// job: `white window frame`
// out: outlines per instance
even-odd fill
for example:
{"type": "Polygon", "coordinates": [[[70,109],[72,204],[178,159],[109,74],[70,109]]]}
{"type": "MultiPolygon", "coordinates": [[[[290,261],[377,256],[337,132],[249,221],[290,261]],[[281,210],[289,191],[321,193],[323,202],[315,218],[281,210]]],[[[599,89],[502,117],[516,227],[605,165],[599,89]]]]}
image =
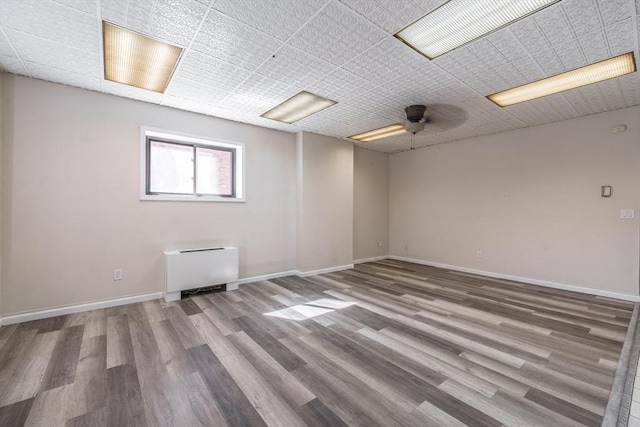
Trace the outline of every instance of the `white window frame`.
{"type": "Polygon", "coordinates": [[[208,202],[245,202],[245,153],[246,151],[244,143],[240,142],[202,136],[145,126],[140,126],[140,177],[139,196],[141,201],[175,201],[208,202]],[[157,138],[178,143],[203,145],[214,148],[219,147],[225,149],[235,149],[234,179],[235,197],[219,196],[195,195],[147,194],[147,150],[148,146],[147,141],[147,137],[157,138]]]}

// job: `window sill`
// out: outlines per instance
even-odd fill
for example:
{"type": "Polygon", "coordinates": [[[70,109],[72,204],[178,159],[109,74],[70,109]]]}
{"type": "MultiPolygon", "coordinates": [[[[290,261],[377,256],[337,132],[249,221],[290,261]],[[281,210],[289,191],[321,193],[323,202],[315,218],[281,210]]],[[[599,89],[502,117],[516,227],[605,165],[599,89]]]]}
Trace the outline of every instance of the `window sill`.
{"type": "Polygon", "coordinates": [[[235,203],[244,203],[246,199],[242,198],[217,197],[213,196],[209,197],[204,196],[200,197],[192,196],[184,196],[156,195],[140,195],[139,201],[169,201],[192,202],[212,202],[235,203]]]}

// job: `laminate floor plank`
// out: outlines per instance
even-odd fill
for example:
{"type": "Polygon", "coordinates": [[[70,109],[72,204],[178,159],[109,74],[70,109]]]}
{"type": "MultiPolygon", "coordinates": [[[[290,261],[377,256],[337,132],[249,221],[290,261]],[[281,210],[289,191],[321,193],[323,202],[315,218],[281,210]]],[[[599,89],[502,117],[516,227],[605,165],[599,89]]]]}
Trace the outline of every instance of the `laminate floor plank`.
{"type": "Polygon", "coordinates": [[[200,294],[175,302],[154,300],[0,327],[0,425],[85,426],[352,426],[596,426],[601,423],[635,303],[391,260],[357,264],[353,269],[306,277],[289,276],[242,285],[237,291],[200,294]]]}

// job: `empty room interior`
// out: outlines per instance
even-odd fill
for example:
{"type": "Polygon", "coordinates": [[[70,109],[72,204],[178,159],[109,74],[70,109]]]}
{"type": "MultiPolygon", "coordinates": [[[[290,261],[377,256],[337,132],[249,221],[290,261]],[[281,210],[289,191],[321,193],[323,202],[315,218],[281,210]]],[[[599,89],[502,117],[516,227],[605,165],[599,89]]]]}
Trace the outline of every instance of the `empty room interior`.
{"type": "Polygon", "coordinates": [[[640,280],[640,0],[0,0],[0,426],[640,426],[639,326],[640,280]]]}

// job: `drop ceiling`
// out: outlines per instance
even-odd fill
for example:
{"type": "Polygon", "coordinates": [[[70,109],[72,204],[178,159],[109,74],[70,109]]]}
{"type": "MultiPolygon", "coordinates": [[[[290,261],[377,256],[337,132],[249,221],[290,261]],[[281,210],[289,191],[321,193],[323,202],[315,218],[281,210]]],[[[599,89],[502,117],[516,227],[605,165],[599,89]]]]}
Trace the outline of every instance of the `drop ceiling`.
{"type": "MultiPolygon", "coordinates": [[[[0,0],[0,68],[7,72],[290,132],[306,131],[342,138],[391,124],[404,122],[404,107],[413,104],[429,105],[433,123],[415,137],[417,148],[633,106],[640,105],[640,72],[502,109],[485,96],[630,51],[639,59],[640,0],[565,0],[431,61],[392,36],[399,30],[445,2],[441,0],[89,0],[0,0]],[[102,19],[186,48],[164,95],[103,80],[102,19]],[[293,124],[279,123],[259,116],[302,90],[339,102],[335,105],[293,124]]],[[[409,149],[409,133],[358,145],[387,153],[409,149]]]]}

